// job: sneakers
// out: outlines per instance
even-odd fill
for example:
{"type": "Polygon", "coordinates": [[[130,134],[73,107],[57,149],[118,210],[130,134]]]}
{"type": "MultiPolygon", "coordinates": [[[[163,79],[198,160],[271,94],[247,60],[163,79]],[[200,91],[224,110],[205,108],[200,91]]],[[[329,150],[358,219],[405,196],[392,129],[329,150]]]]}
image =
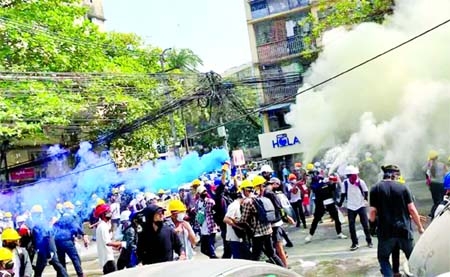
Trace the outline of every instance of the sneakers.
{"type": "Polygon", "coordinates": [[[294,246],[293,245],[292,243],[286,243],[285,246],[286,247],[290,248],[294,246]]]}
{"type": "Polygon", "coordinates": [[[342,233],[341,233],[336,236],[341,239],[345,239],[348,237],[342,233]]]}
{"type": "Polygon", "coordinates": [[[373,244],[374,243],[370,242],[367,244],[368,248],[373,248],[373,244]]]}
{"type": "Polygon", "coordinates": [[[311,242],[312,238],[313,237],[309,234],[308,234],[305,239],[306,244],[307,243],[311,242]]]}
{"type": "Polygon", "coordinates": [[[354,251],[358,249],[359,247],[359,245],[357,244],[352,244],[350,248],[350,251],[354,251]]]}

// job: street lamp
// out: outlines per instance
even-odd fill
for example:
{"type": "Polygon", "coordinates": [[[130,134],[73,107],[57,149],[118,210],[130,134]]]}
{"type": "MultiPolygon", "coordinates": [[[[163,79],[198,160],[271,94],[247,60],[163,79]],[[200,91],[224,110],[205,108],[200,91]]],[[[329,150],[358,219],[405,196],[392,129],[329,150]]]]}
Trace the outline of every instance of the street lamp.
{"type": "MultiPolygon", "coordinates": [[[[172,112],[169,117],[170,118],[171,132],[172,130],[173,145],[174,153],[176,157],[179,157],[178,149],[176,145],[177,141],[177,137],[176,130],[174,122],[174,117],[172,112]]],[[[169,51],[173,49],[171,48],[165,48],[160,55],[160,59],[161,71],[164,75],[165,72],[165,68],[164,64],[165,60],[165,54],[169,51]]],[[[171,100],[170,92],[167,92],[166,95],[168,102],[170,103],[172,99],[171,100]]],[[[164,79],[166,83],[167,80],[168,79],[164,79]]]]}

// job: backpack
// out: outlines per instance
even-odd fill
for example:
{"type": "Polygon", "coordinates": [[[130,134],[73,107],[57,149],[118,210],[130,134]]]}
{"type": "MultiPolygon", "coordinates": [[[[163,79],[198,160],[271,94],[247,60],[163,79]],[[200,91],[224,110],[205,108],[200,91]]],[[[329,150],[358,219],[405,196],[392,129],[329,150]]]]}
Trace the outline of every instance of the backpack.
{"type": "Polygon", "coordinates": [[[265,197],[259,197],[254,200],[255,206],[256,207],[259,221],[264,224],[268,224],[276,222],[280,220],[277,218],[275,208],[272,202],[269,198],[265,197]]]}
{"type": "Polygon", "coordinates": [[[196,221],[197,221],[199,225],[203,225],[206,219],[206,204],[205,201],[202,207],[198,207],[198,210],[196,216],[196,221]]]}
{"type": "MultiPolygon", "coordinates": [[[[349,181],[347,180],[344,181],[345,189],[345,194],[347,195],[346,197],[348,198],[348,185],[349,181]]],[[[358,183],[357,185],[360,190],[361,193],[363,197],[365,196],[362,188],[359,182],[358,183]]]]}

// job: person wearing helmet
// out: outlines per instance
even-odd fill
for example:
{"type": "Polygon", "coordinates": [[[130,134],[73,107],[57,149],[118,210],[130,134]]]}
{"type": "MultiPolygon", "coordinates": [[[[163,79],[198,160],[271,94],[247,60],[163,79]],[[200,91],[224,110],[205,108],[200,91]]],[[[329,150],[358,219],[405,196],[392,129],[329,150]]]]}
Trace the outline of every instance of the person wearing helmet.
{"type": "Polygon", "coordinates": [[[53,266],[54,270],[57,272],[58,276],[62,276],[66,277],[69,276],[66,270],[59,260],[57,254],[53,232],[48,222],[43,213],[43,210],[41,206],[35,205],[31,211],[32,226],[31,238],[32,236],[33,247],[36,251],[36,257],[37,255],[36,264],[34,270],[34,277],[41,277],[43,272],[46,267],[48,263],[53,266]]]}
{"type": "Polygon", "coordinates": [[[310,194],[307,192],[307,188],[303,180],[298,181],[296,174],[290,174],[288,177],[289,182],[287,187],[289,192],[290,198],[289,200],[293,209],[295,216],[294,220],[296,221],[296,228],[300,228],[302,222],[304,229],[307,229],[305,214],[303,208],[303,196],[310,194]]]}
{"type": "Polygon", "coordinates": [[[30,257],[28,251],[24,248],[20,246],[20,240],[21,238],[18,232],[13,229],[9,228],[4,230],[2,234],[3,246],[8,249],[13,253],[13,259],[14,265],[13,269],[14,276],[26,276],[31,277],[33,272],[30,257]]]}
{"type": "Polygon", "coordinates": [[[249,241],[250,243],[249,229],[248,225],[239,223],[241,216],[241,204],[243,200],[244,196],[243,190],[249,189],[253,190],[253,185],[251,181],[244,179],[239,187],[239,191],[235,191],[230,194],[230,198],[234,201],[228,206],[228,208],[223,221],[226,225],[227,230],[226,235],[226,239],[231,249],[232,257],[234,259],[250,259],[250,248],[249,241]]]}
{"type": "Polygon", "coordinates": [[[270,165],[266,165],[268,164],[262,166],[260,172],[261,172],[261,176],[265,178],[267,182],[268,181],[271,179],[271,178],[273,174],[273,170],[270,165]]]}
{"type": "Polygon", "coordinates": [[[184,248],[179,238],[174,229],[167,224],[164,224],[164,220],[165,208],[155,205],[150,205],[141,212],[145,219],[145,221],[142,225],[142,232],[138,232],[137,253],[138,261],[144,265],[165,262],[174,260],[174,253],[178,254],[179,260],[185,260],[186,256],[184,248]]]}
{"type": "Polygon", "coordinates": [[[53,227],[55,238],[55,242],[58,258],[62,265],[66,270],[66,255],[69,257],[73,265],[78,277],[84,276],[83,271],[81,264],[81,259],[78,253],[75,243],[75,238],[83,238],[84,244],[86,248],[89,244],[88,236],[84,234],[83,229],[81,225],[77,219],[74,212],[74,205],[68,201],[63,204],[65,211],[65,213],[54,223],[53,227]]]}
{"type": "Polygon", "coordinates": [[[215,202],[213,199],[209,198],[206,188],[204,186],[200,186],[197,190],[199,197],[196,204],[196,220],[200,226],[201,238],[201,253],[202,253],[210,258],[217,258],[215,251],[215,244],[216,224],[214,220],[213,209],[215,202]]]}
{"type": "Polygon", "coordinates": [[[348,237],[342,233],[342,229],[341,224],[336,206],[334,197],[336,188],[336,183],[330,182],[328,177],[318,179],[311,187],[311,188],[315,195],[315,208],[313,220],[310,228],[309,233],[305,238],[305,242],[307,243],[311,242],[315,232],[318,225],[325,213],[327,210],[331,217],[334,222],[337,235],[338,238],[342,239],[346,239],[348,237]]]}
{"type": "Polygon", "coordinates": [[[10,249],[9,249],[5,247],[1,247],[0,250],[0,277],[9,277],[13,276],[14,272],[13,271],[14,265],[13,254],[10,249]]]}
{"type": "Polygon", "coordinates": [[[436,208],[442,200],[445,193],[442,181],[446,172],[449,170],[446,165],[438,160],[439,158],[439,154],[436,150],[431,150],[428,155],[428,160],[426,164],[423,168],[425,172],[426,178],[426,183],[429,188],[433,202],[433,204],[430,211],[429,216],[432,219],[435,213],[436,208]]]}
{"type": "Polygon", "coordinates": [[[179,238],[186,252],[186,259],[191,260],[194,254],[193,248],[196,248],[197,240],[195,234],[189,222],[185,221],[187,208],[182,201],[175,199],[169,201],[168,206],[168,210],[170,213],[170,217],[168,223],[173,227],[179,238]]]}
{"type": "Polygon", "coordinates": [[[94,212],[94,216],[99,219],[99,222],[96,229],[97,249],[99,263],[105,275],[112,272],[116,271],[115,259],[113,249],[120,249],[121,247],[125,247],[125,243],[118,241],[112,241],[111,224],[111,218],[112,216],[109,205],[105,204],[101,204],[96,207],[94,212]]]}
{"type": "Polygon", "coordinates": [[[136,226],[132,223],[131,218],[131,211],[126,210],[121,213],[120,218],[121,228],[120,226],[121,234],[121,241],[125,242],[125,246],[121,249],[117,263],[117,269],[121,270],[125,268],[131,268],[137,266],[136,248],[137,250],[137,235],[136,226]]]}
{"type": "Polygon", "coordinates": [[[398,247],[403,251],[408,260],[413,249],[413,232],[411,224],[411,219],[417,225],[420,235],[424,232],[420,217],[415,206],[410,192],[407,186],[400,184],[397,180],[401,174],[398,166],[394,165],[381,166],[383,173],[383,179],[370,189],[370,212],[369,220],[376,223],[377,231],[378,247],[377,254],[381,272],[385,276],[395,276],[391,265],[389,259],[394,250],[398,247]]]}
{"type": "Polygon", "coordinates": [[[368,203],[368,188],[364,180],[358,177],[359,169],[354,166],[350,165],[346,167],[345,173],[347,177],[343,182],[341,189],[341,198],[338,204],[341,208],[346,198],[347,200],[347,209],[349,225],[349,230],[352,242],[350,250],[353,251],[359,248],[358,239],[356,232],[356,217],[359,216],[360,222],[363,228],[366,238],[367,246],[372,249],[373,245],[369,228],[369,224],[366,207],[368,203]]]}
{"type": "MultiPolygon", "coordinates": [[[[252,260],[259,261],[260,257],[263,252],[268,257],[269,261],[282,267],[286,266],[276,253],[272,239],[273,231],[272,224],[277,223],[282,219],[279,210],[277,211],[271,199],[264,196],[264,191],[267,181],[263,176],[255,176],[252,181],[253,186],[256,192],[256,197],[247,197],[242,204],[242,212],[240,222],[248,224],[253,231],[252,244],[252,260]]],[[[275,236],[279,236],[278,232],[275,236]]]]}

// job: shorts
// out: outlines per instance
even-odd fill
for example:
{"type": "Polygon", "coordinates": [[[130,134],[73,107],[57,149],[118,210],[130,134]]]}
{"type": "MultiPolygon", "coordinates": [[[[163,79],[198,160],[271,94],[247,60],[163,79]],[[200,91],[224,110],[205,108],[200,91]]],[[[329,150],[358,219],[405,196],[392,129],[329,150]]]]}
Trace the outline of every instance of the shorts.
{"type": "Polygon", "coordinates": [[[272,227],[273,232],[272,233],[272,239],[273,243],[282,242],[283,242],[283,239],[281,227],[272,227]]]}

